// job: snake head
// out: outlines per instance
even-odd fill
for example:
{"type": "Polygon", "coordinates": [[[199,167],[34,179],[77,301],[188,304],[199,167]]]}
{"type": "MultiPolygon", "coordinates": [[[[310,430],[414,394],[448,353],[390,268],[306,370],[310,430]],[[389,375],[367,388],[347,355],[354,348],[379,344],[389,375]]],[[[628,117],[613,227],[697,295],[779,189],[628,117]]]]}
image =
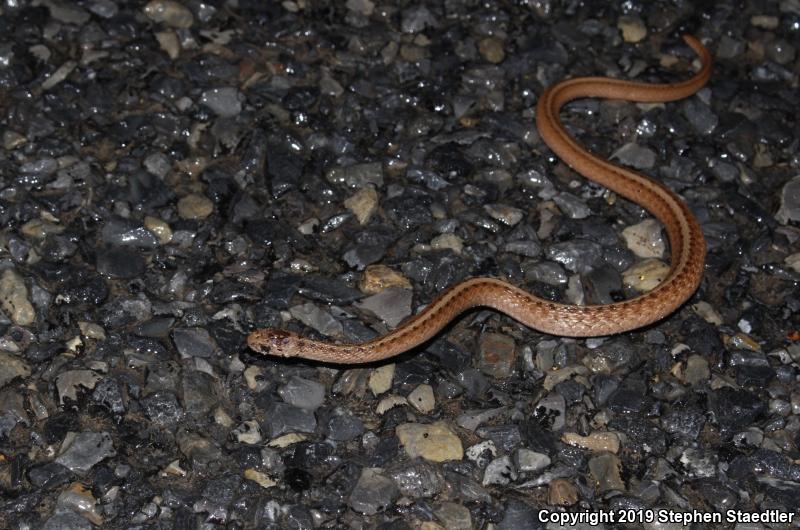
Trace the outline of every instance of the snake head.
{"type": "Polygon", "coordinates": [[[253,350],[261,354],[285,357],[292,357],[297,356],[298,347],[302,340],[300,336],[288,331],[274,328],[258,329],[247,336],[247,344],[253,350]]]}

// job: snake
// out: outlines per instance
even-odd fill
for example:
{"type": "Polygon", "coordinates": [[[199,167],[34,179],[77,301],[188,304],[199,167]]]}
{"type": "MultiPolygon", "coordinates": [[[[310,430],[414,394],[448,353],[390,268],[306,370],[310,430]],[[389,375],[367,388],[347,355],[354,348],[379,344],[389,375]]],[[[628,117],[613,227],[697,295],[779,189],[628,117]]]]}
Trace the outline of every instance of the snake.
{"type": "Polygon", "coordinates": [[[472,277],[446,289],[417,314],[409,317],[393,330],[372,340],[359,343],[337,343],[315,340],[284,329],[258,328],[247,336],[247,345],[256,352],[271,356],[299,358],[327,363],[348,364],[372,363],[393,357],[426,343],[463,312],[478,307],[496,310],[539,332],[564,337],[595,337],[613,335],[637,329],[661,320],[682,306],[697,291],[703,275],[706,246],[699,222],[682,199],[665,185],[633,170],[618,166],[587,151],[566,130],[559,117],[561,108],[570,101],[583,98],[613,99],[644,103],[663,103],[687,98],[701,89],[711,77],[712,56],[698,39],[685,34],[682,39],[700,58],[700,68],[692,77],[680,82],[668,84],[654,84],[603,77],[578,77],[562,81],[546,89],[538,99],[536,111],[536,126],[543,141],[558,157],[579,174],[644,208],[662,223],[670,246],[670,269],[654,288],[635,297],[609,304],[589,305],[565,304],[541,298],[500,279],[489,277],[472,277]]]}

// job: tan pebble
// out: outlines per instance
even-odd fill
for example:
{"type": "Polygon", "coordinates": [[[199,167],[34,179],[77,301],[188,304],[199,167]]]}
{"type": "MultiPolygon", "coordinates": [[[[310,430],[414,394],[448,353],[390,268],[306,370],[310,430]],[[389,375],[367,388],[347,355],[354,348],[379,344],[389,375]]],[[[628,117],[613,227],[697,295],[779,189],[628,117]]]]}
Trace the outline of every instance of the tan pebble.
{"type": "Polygon", "coordinates": [[[461,254],[463,247],[463,243],[462,239],[454,234],[446,233],[435,237],[431,240],[430,247],[435,250],[441,250],[448,249],[452,250],[457,254],[461,254]]]}
{"type": "Polygon", "coordinates": [[[419,384],[408,396],[408,402],[421,413],[426,414],[431,412],[435,406],[435,399],[432,386],[425,384],[419,384]]]}
{"type": "Polygon", "coordinates": [[[365,270],[359,282],[359,289],[366,294],[376,294],[392,287],[399,287],[411,290],[412,286],[408,279],[400,273],[384,265],[370,265],[365,270]]]}
{"type": "Polygon", "coordinates": [[[251,365],[244,370],[243,374],[248,388],[256,392],[260,392],[267,388],[268,384],[264,379],[263,376],[264,371],[262,367],[255,365],[251,365]]]}
{"type": "Polygon", "coordinates": [[[389,395],[381,400],[376,407],[376,414],[382,415],[389,410],[395,407],[400,406],[408,405],[408,401],[405,397],[397,395],[389,395]]]}
{"type": "Polygon", "coordinates": [[[739,332],[732,336],[723,336],[723,342],[727,346],[736,349],[745,349],[756,352],[760,352],[761,348],[760,344],[747,334],[739,332]]]}
{"type": "Polygon", "coordinates": [[[82,335],[87,338],[95,340],[106,340],[106,335],[104,329],[99,325],[95,323],[84,321],[79,321],[78,325],[82,335]]]}
{"type": "Polygon", "coordinates": [[[546,374],[543,386],[546,390],[551,390],[559,383],[569,379],[578,374],[587,374],[590,372],[585,366],[573,365],[556,370],[551,371],[546,374]]]}
{"type": "Polygon", "coordinates": [[[361,189],[353,195],[344,201],[345,207],[353,213],[361,225],[365,225],[377,210],[378,204],[378,195],[375,189],[370,185],[361,189]]]}
{"type": "Polygon", "coordinates": [[[389,363],[391,364],[384,365],[372,370],[369,376],[368,385],[374,396],[377,396],[387,391],[391,388],[395,367],[395,363],[389,363]]]}
{"type": "Polygon", "coordinates": [[[408,423],[400,425],[396,428],[396,433],[407,455],[411,458],[420,457],[433,462],[441,462],[453,460],[461,460],[464,454],[463,447],[460,439],[445,422],[438,422],[430,425],[415,423],[408,423]]]}
{"type": "Polygon", "coordinates": [[[64,227],[56,224],[44,221],[40,219],[34,219],[23,224],[20,230],[23,235],[28,238],[39,239],[44,239],[49,234],[60,234],[64,231],[64,227]]]}
{"type": "Polygon", "coordinates": [[[18,273],[11,269],[6,269],[0,278],[0,306],[8,317],[16,324],[22,326],[26,326],[32,324],[35,319],[35,312],[33,307],[28,298],[28,291],[23,279],[18,273]]]}
{"type": "Polygon", "coordinates": [[[552,506],[571,506],[577,503],[579,499],[579,495],[577,489],[573,486],[571,482],[566,479],[560,478],[556,478],[551,481],[548,486],[548,504],[552,506]]]}
{"type": "Polygon", "coordinates": [[[260,486],[265,489],[273,487],[279,484],[267,475],[259,471],[252,468],[247,468],[244,473],[244,478],[252,481],[256,483],[260,486]]]}
{"type": "Polygon", "coordinates": [[[694,354],[687,359],[685,367],[681,366],[676,371],[675,375],[685,383],[694,386],[709,379],[711,375],[708,362],[704,357],[694,354]]]}
{"type": "Polygon", "coordinates": [[[216,407],[213,412],[214,421],[219,425],[229,428],[234,425],[234,421],[227,413],[222,407],[216,407]]]}
{"type": "Polygon", "coordinates": [[[4,149],[10,151],[20,146],[25,144],[27,142],[27,138],[21,134],[14,131],[6,130],[3,134],[3,145],[4,149]]]}
{"type": "Polygon", "coordinates": [[[652,290],[665,279],[669,272],[670,266],[660,260],[654,259],[647,259],[638,263],[631,267],[623,273],[623,282],[627,285],[635,289],[640,292],[646,292],[652,290]]]}
{"type": "Polygon", "coordinates": [[[576,433],[569,432],[562,435],[562,441],[570,445],[583,448],[594,452],[607,451],[613,453],[618,453],[620,446],[619,437],[614,432],[594,432],[587,436],[582,436],[576,433]]]}
{"type": "Polygon", "coordinates": [[[644,258],[663,258],[666,249],[666,245],[661,233],[661,225],[657,220],[650,218],[628,227],[623,230],[622,235],[626,242],[627,247],[639,257],[644,258]]]}
{"type": "Polygon", "coordinates": [[[795,272],[800,273],[800,252],[787,256],[784,260],[784,263],[795,271],[795,272]]]}
{"type": "Polygon", "coordinates": [[[779,24],[779,19],[777,16],[767,15],[753,15],[750,19],[750,24],[758,28],[771,30],[777,28],[779,24]]]}
{"type": "Polygon", "coordinates": [[[497,64],[503,61],[505,57],[505,53],[502,41],[492,37],[488,37],[481,40],[478,46],[481,56],[487,61],[494,64],[497,64]]]}
{"type": "Polygon", "coordinates": [[[288,433],[272,440],[267,444],[269,447],[278,448],[284,448],[289,446],[306,440],[308,436],[298,433],[288,433]]]}
{"type": "Polygon", "coordinates": [[[161,49],[166,52],[170,59],[177,59],[180,54],[181,48],[179,39],[176,33],[172,31],[163,31],[161,32],[156,32],[155,35],[157,41],[161,49]]]}
{"type": "Polygon", "coordinates": [[[181,28],[185,29],[192,26],[194,19],[191,11],[180,3],[173,0],[153,0],[144,7],[144,12],[146,16],[155,22],[162,23],[175,28],[181,28]]]}
{"type": "Polygon", "coordinates": [[[161,244],[168,244],[172,239],[173,233],[168,223],[158,218],[151,216],[146,216],[144,219],[144,226],[157,237],[161,244]]]}
{"type": "Polygon", "coordinates": [[[617,27],[622,33],[623,41],[632,43],[639,42],[645,38],[647,34],[647,29],[643,21],[639,17],[623,16],[618,19],[617,27]]]}
{"type": "Polygon", "coordinates": [[[181,198],[178,202],[178,212],[181,218],[186,219],[193,220],[206,218],[213,213],[214,207],[212,201],[203,195],[195,194],[190,194],[181,198]]]}
{"type": "Polygon", "coordinates": [[[723,322],[721,315],[707,302],[703,301],[699,301],[699,302],[691,306],[695,313],[702,317],[707,322],[718,326],[722,324],[723,322]]]}
{"type": "Polygon", "coordinates": [[[194,156],[178,161],[175,165],[176,168],[192,177],[199,177],[205,170],[208,166],[209,162],[207,158],[203,156],[194,156]]]}
{"type": "Polygon", "coordinates": [[[160,473],[163,476],[173,476],[184,477],[187,475],[187,471],[180,466],[180,461],[177,459],[169,463],[160,473]]]}

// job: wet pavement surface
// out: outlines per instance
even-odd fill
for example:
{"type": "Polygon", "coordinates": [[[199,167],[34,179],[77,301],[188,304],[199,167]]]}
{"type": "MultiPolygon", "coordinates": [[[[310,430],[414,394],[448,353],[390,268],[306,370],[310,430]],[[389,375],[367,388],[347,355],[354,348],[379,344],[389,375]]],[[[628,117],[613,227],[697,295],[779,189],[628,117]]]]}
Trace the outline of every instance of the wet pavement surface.
{"type": "Polygon", "coordinates": [[[719,527],[785,528],[788,515],[800,513],[800,157],[798,147],[800,4],[796,0],[735,2],[483,2],[169,1],[147,2],[4,0],[0,13],[0,527],[18,529],[151,528],[244,528],[513,529],[558,527],[556,514],[585,512],[610,517],[600,527],[680,528],[680,514],[723,514],[719,527]],[[336,342],[365,341],[397,326],[448,286],[471,276],[498,276],[547,299],[580,304],[610,303],[650,289],[670,261],[663,228],[645,211],[577,175],[546,148],[534,125],[536,99],[547,86],[567,77],[593,75],[666,83],[690,77],[696,59],[679,38],[684,31],[699,36],[716,57],[710,85],[686,100],[661,105],[584,99],[566,107],[561,120],[591,151],[660,179],[685,199],[700,220],[709,246],[705,279],[686,306],[653,326],[618,336],[575,340],[539,334],[494,311],[471,311],[426,345],[385,363],[351,367],[265,357],[246,349],[245,336],[255,328],[278,327],[336,342]],[[747,515],[725,522],[728,509],[765,516],[763,523],[747,515]],[[643,518],[626,525],[619,514],[643,518]]]}

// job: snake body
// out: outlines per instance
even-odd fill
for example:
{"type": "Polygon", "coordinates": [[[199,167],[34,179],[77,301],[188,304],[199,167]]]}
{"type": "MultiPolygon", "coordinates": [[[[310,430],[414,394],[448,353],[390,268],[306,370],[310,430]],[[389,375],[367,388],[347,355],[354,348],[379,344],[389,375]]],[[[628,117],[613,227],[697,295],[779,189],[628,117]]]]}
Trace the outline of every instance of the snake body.
{"type": "Polygon", "coordinates": [[[668,274],[653,290],[631,299],[611,304],[582,306],[558,303],[543,299],[499,279],[480,277],[468,279],[446,290],[420,312],[389,333],[370,341],[356,344],[337,344],[309,339],[288,331],[272,328],[255,330],[247,338],[248,346],[259,353],[287,357],[297,357],[324,362],[350,364],[374,362],[400,354],[429,340],[463,311],[479,306],[495,309],[536,330],[559,336],[582,337],[609,335],[636,329],[662,319],[682,305],[697,289],[702,277],[706,247],[699,223],[683,201],[664,185],[634,171],[617,166],[588,152],[569,135],[559,119],[560,108],[568,102],[586,97],[616,99],[640,102],[668,102],[688,97],[704,86],[711,75],[712,63],[710,53],[696,38],[686,35],[683,40],[700,56],[702,67],[691,79],[673,84],[648,84],[601,77],[583,77],[563,81],[547,89],[538,100],[536,116],[537,128],[544,142],[565,162],[577,172],[641,206],[661,221],[667,233],[672,255],[672,263],[668,274]]]}

